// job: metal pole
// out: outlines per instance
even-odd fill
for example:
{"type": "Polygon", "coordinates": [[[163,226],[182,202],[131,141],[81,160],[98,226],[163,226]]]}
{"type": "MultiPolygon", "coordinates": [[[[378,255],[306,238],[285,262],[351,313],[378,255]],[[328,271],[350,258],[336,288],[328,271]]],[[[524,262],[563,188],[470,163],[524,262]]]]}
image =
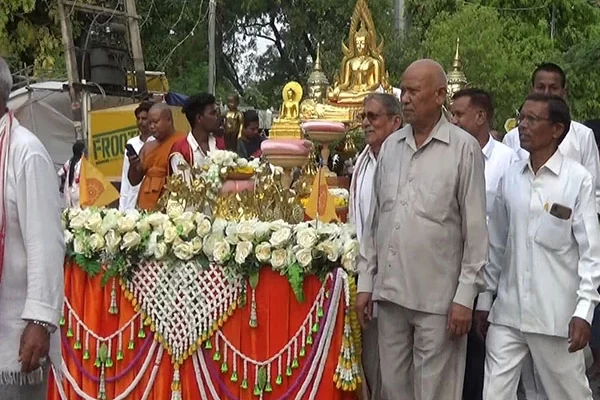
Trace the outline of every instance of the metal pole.
{"type": "Polygon", "coordinates": [[[404,32],[405,28],[405,19],[404,0],[394,0],[394,29],[396,33],[400,33],[404,32]]]}
{"type": "Polygon", "coordinates": [[[208,85],[208,92],[214,95],[215,94],[216,78],[216,63],[215,56],[216,58],[215,43],[215,29],[216,7],[216,0],[210,0],[209,5],[209,21],[208,28],[209,50],[208,85]]]}
{"type": "Polygon", "coordinates": [[[132,50],[136,81],[136,85],[139,95],[144,94],[147,90],[145,67],[143,57],[142,44],[141,44],[139,24],[137,14],[135,0],[125,0],[126,13],[128,14],[128,25],[132,50]]]}

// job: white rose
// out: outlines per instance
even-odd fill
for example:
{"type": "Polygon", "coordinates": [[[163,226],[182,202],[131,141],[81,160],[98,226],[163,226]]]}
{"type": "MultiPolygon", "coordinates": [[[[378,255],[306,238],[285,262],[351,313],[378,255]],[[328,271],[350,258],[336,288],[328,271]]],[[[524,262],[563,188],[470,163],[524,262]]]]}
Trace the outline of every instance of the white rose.
{"type": "Polygon", "coordinates": [[[108,252],[113,254],[117,252],[119,248],[119,245],[121,241],[121,238],[119,234],[114,230],[109,230],[106,234],[104,240],[105,238],[106,245],[108,252]]]}
{"type": "Polygon", "coordinates": [[[178,237],[177,229],[169,222],[168,222],[163,225],[164,231],[164,242],[168,244],[173,243],[176,237],[178,237]]]}
{"type": "Polygon", "coordinates": [[[70,219],[69,226],[71,229],[75,230],[83,228],[84,225],[86,221],[86,217],[83,217],[81,213],[74,217],[75,218],[70,219]]]}
{"type": "Polygon", "coordinates": [[[106,234],[109,231],[117,227],[118,221],[121,215],[119,211],[115,209],[107,209],[102,221],[101,232],[102,234],[106,234]]]}
{"type": "Polygon", "coordinates": [[[177,226],[178,230],[182,236],[187,237],[195,228],[193,221],[194,220],[188,219],[190,220],[183,220],[179,223],[177,223],[177,226]]]}
{"type": "Polygon", "coordinates": [[[338,225],[336,224],[329,223],[325,224],[320,224],[318,228],[318,234],[322,235],[326,235],[332,237],[338,236],[340,233],[340,229],[338,225]]]}
{"type": "Polygon", "coordinates": [[[225,230],[228,224],[229,223],[225,220],[220,218],[218,218],[213,221],[212,228],[212,232],[215,233],[223,233],[225,230]]]}
{"type": "Polygon", "coordinates": [[[229,223],[225,231],[225,240],[232,245],[238,244],[239,240],[239,239],[237,235],[237,223],[235,222],[229,222],[229,223]]]}
{"type": "Polygon", "coordinates": [[[241,221],[237,226],[237,236],[241,239],[239,240],[248,241],[252,241],[254,237],[255,230],[254,225],[255,221],[241,221]]]}
{"type": "Polygon", "coordinates": [[[271,224],[267,222],[264,222],[260,221],[255,224],[254,229],[255,227],[255,237],[258,239],[264,239],[270,233],[271,229],[271,224]]]}
{"type": "Polygon", "coordinates": [[[285,249],[276,249],[271,252],[271,265],[273,269],[278,270],[282,269],[286,265],[287,259],[287,250],[285,249]]]}
{"type": "Polygon", "coordinates": [[[167,203],[167,214],[170,218],[174,220],[181,216],[184,213],[185,209],[182,203],[172,199],[169,199],[167,203]]]}
{"type": "Polygon", "coordinates": [[[128,232],[122,237],[123,243],[122,241],[121,249],[125,250],[129,250],[132,249],[140,244],[141,240],[141,236],[136,232],[128,232]]]}
{"type": "Polygon", "coordinates": [[[104,247],[105,243],[104,239],[101,234],[95,233],[89,237],[88,242],[89,245],[91,250],[96,252],[100,250],[104,247]]]}
{"type": "Polygon", "coordinates": [[[239,158],[237,161],[237,166],[243,168],[249,165],[249,161],[244,158],[239,158]]]}
{"type": "Polygon", "coordinates": [[[328,260],[334,262],[338,260],[339,256],[339,248],[333,241],[327,240],[323,242],[322,242],[317,245],[317,249],[323,252],[327,255],[328,260]]]}
{"type": "Polygon", "coordinates": [[[307,267],[311,264],[313,259],[312,254],[312,250],[308,248],[304,248],[295,253],[296,261],[297,259],[298,263],[303,267],[307,267]]]}
{"type": "Polygon", "coordinates": [[[270,223],[271,230],[276,231],[281,229],[285,227],[289,227],[289,224],[284,221],[280,219],[270,223]]]}
{"type": "Polygon", "coordinates": [[[202,250],[203,246],[203,243],[201,238],[196,236],[197,237],[192,238],[190,242],[190,243],[192,247],[193,254],[195,255],[199,254],[202,250]]]}
{"type": "Polygon", "coordinates": [[[167,254],[168,248],[166,244],[162,242],[159,243],[158,242],[154,250],[154,257],[156,260],[160,260],[164,258],[167,254]]]}
{"type": "Polygon", "coordinates": [[[157,227],[161,227],[169,219],[167,215],[159,212],[155,212],[150,214],[149,214],[146,219],[150,225],[151,225],[156,228],[157,227]]]}
{"type": "Polygon", "coordinates": [[[207,257],[212,258],[213,256],[215,246],[217,242],[223,239],[223,237],[222,233],[214,233],[205,237],[203,241],[203,251],[207,257]]]}
{"type": "Polygon", "coordinates": [[[141,234],[144,234],[150,231],[151,230],[151,226],[147,218],[142,218],[136,223],[136,227],[137,231],[141,234]]]}
{"type": "Polygon", "coordinates": [[[297,232],[296,237],[296,242],[303,248],[307,249],[313,247],[317,240],[317,231],[313,228],[306,228],[297,232]]]}
{"type": "Polygon", "coordinates": [[[242,264],[246,261],[247,257],[251,254],[253,246],[251,242],[246,241],[242,241],[237,244],[236,248],[235,259],[236,263],[241,264],[242,264]]]}
{"type": "Polygon", "coordinates": [[[65,229],[64,232],[64,243],[66,244],[70,244],[73,240],[73,235],[70,231],[65,229]]]}
{"type": "Polygon", "coordinates": [[[213,254],[214,259],[216,263],[222,264],[228,260],[230,256],[230,244],[224,240],[220,240],[215,244],[213,254]]]}
{"type": "Polygon", "coordinates": [[[99,232],[102,225],[102,217],[99,212],[94,212],[87,220],[84,225],[84,227],[92,232],[99,232]]]}
{"type": "Polygon", "coordinates": [[[349,272],[354,273],[356,272],[356,257],[352,257],[344,256],[342,259],[342,264],[345,270],[349,272]]]}
{"type": "Polygon", "coordinates": [[[256,246],[255,253],[256,257],[258,261],[264,263],[269,262],[269,261],[271,257],[271,247],[269,243],[267,242],[263,242],[256,246]]]}
{"type": "Polygon", "coordinates": [[[80,208],[72,208],[65,210],[65,212],[68,216],[68,219],[71,220],[78,216],[82,211],[82,209],[80,208]]]}
{"type": "Polygon", "coordinates": [[[153,231],[149,236],[144,253],[145,256],[149,257],[153,256],[154,253],[158,244],[158,239],[160,235],[160,233],[156,231],[153,231]]]}
{"type": "Polygon", "coordinates": [[[80,254],[84,254],[85,252],[85,241],[84,237],[78,236],[76,236],[73,243],[73,248],[75,253],[80,254]]]}
{"type": "Polygon", "coordinates": [[[280,247],[284,245],[288,242],[291,237],[291,229],[288,227],[283,227],[273,233],[270,239],[270,242],[273,247],[280,247]]]}
{"type": "Polygon", "coordinates": [[[190,260],[193,256],[193,248],[191,244],[187,242],[181,242],[173,247],[173,254],[179,259],[185,261],[190,260]]]}
{"type": "Polygon", "coordinates": [[[196,221],[197,225],[196,234],[201,238],[203,238],[211,232],[211,223],[209,219],[205,217],[203,217],[200,221],[196,221]]]}
{"type": "Polygon", "coordinates": [[[134,214],[130,214],[128,213],[119,219],[118,224],[118,230],[122,233],[130,232],[134,230],[136,226],[137,222],[137,216],[134,214]]]}

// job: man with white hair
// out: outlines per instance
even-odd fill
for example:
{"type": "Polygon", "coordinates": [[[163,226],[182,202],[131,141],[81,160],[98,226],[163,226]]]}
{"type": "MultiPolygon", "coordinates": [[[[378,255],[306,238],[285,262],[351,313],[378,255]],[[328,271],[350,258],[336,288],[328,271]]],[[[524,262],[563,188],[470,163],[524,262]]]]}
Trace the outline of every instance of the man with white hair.
{"type": "Polygon", "coordinates": [[[441,111],[446,98],[446,76],[441,66],[433,60],[418,60],[408,67],[402,77],[402,114],[407,126],[388,137],[377,160],[368,224],[363,233],[358,260],[358,292],[355,307],[363,330],[372,318],[370,303],[376,300],[378,307],[378,334],[382,384],[382,399],[387,400],[460,400],[462,395],[466,350],[466,335],[470,330],[474,300],[482,280],[479,273],[486,260],[487,252],[484,165],[482,152],[478,141],[463,130],[449,123],[441,111]]]}
{"type": "Polygon", "coordinates": [[[0,400],[45,400],[49,361],[57,365],[61,362],[60,337],[57,331],[63,304],[63,278],[64,242],[61,224],[59,194],[57,190],[58,182],[50,156],[37,137],[19,124],[12,112],[6,109],[12,83],[11,73],[5,61],[0,57],[0,196],[0,292],[0,400]]]}

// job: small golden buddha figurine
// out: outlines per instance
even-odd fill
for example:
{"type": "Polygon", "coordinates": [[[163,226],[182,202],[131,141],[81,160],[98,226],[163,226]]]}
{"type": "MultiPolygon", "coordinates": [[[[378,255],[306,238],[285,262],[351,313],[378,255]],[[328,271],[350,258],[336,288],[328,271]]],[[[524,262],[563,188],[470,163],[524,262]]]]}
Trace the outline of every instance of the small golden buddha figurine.
{"type": "Polygon", "coordinates": [[[358,0],[352,18],[348,41],[349,48],[342,42],[342,48],[344,55],[341,65],[341,69],[338,78],[333,87],[328,89],[327,96],[330,103],[338,105],[360,105],[366,96],[382,87],[386,91],[390,91],[384,60],[382,53],[383,42],[376,44],[376,33],[369,9],[365,0],[358,0]]]}
{"type": "Polygon", "coordinates": [[[237,151],[237,141],[243,129],[243,114],[238,110],[239,102],[239,96],[236,94],[228,96],[227,103],[228,110],[225,117],[225,127],[224,136],[226,149],[230,151],[237,151]]]}
{"type": "Polygon", "coordinates": [[[300,108],[300,100],[302,99],[303,91],[299,83],[293,81],[287,83],[284,87],[282,92],[283,102],[281,107],[279,116],[273,123],[270,132],[269,138],[289,138],[302,139],[302,133],[300,125],[300,116],[299,112],[300,108]]]}
{"type": "Polygon", "coordinates": [[[465,75],[463,71],[462,62],[461,58],[459,54],[459,45],[460,41],[457,37],[455,55],[452,66],[452,70],[447,74],[447,104],[449,107],[452,103],[452,98],[454,94],[466,87],[468,83],[465,75]]]}

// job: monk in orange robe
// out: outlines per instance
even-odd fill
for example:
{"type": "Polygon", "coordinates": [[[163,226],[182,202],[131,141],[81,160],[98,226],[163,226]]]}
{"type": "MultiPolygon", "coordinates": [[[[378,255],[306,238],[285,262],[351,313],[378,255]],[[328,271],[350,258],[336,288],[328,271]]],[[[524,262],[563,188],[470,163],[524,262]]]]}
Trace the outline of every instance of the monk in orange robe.
{"type": "Polygon", "coordinates": [[[151,132],[156,140],[146,143],[142,148],[139,155],[129,154],[130,167],[128,173],[128,178],[132,186],[142,183],[140,189],[137,202],[138,208],[145,210],[154,210],[163,191],[169,171],[169,157],[173,144],[185,137],[184,133],[175,131],[171,109],[168,105],[161,103],[153,106],[150,110],[148,116],[151,132]]]}

